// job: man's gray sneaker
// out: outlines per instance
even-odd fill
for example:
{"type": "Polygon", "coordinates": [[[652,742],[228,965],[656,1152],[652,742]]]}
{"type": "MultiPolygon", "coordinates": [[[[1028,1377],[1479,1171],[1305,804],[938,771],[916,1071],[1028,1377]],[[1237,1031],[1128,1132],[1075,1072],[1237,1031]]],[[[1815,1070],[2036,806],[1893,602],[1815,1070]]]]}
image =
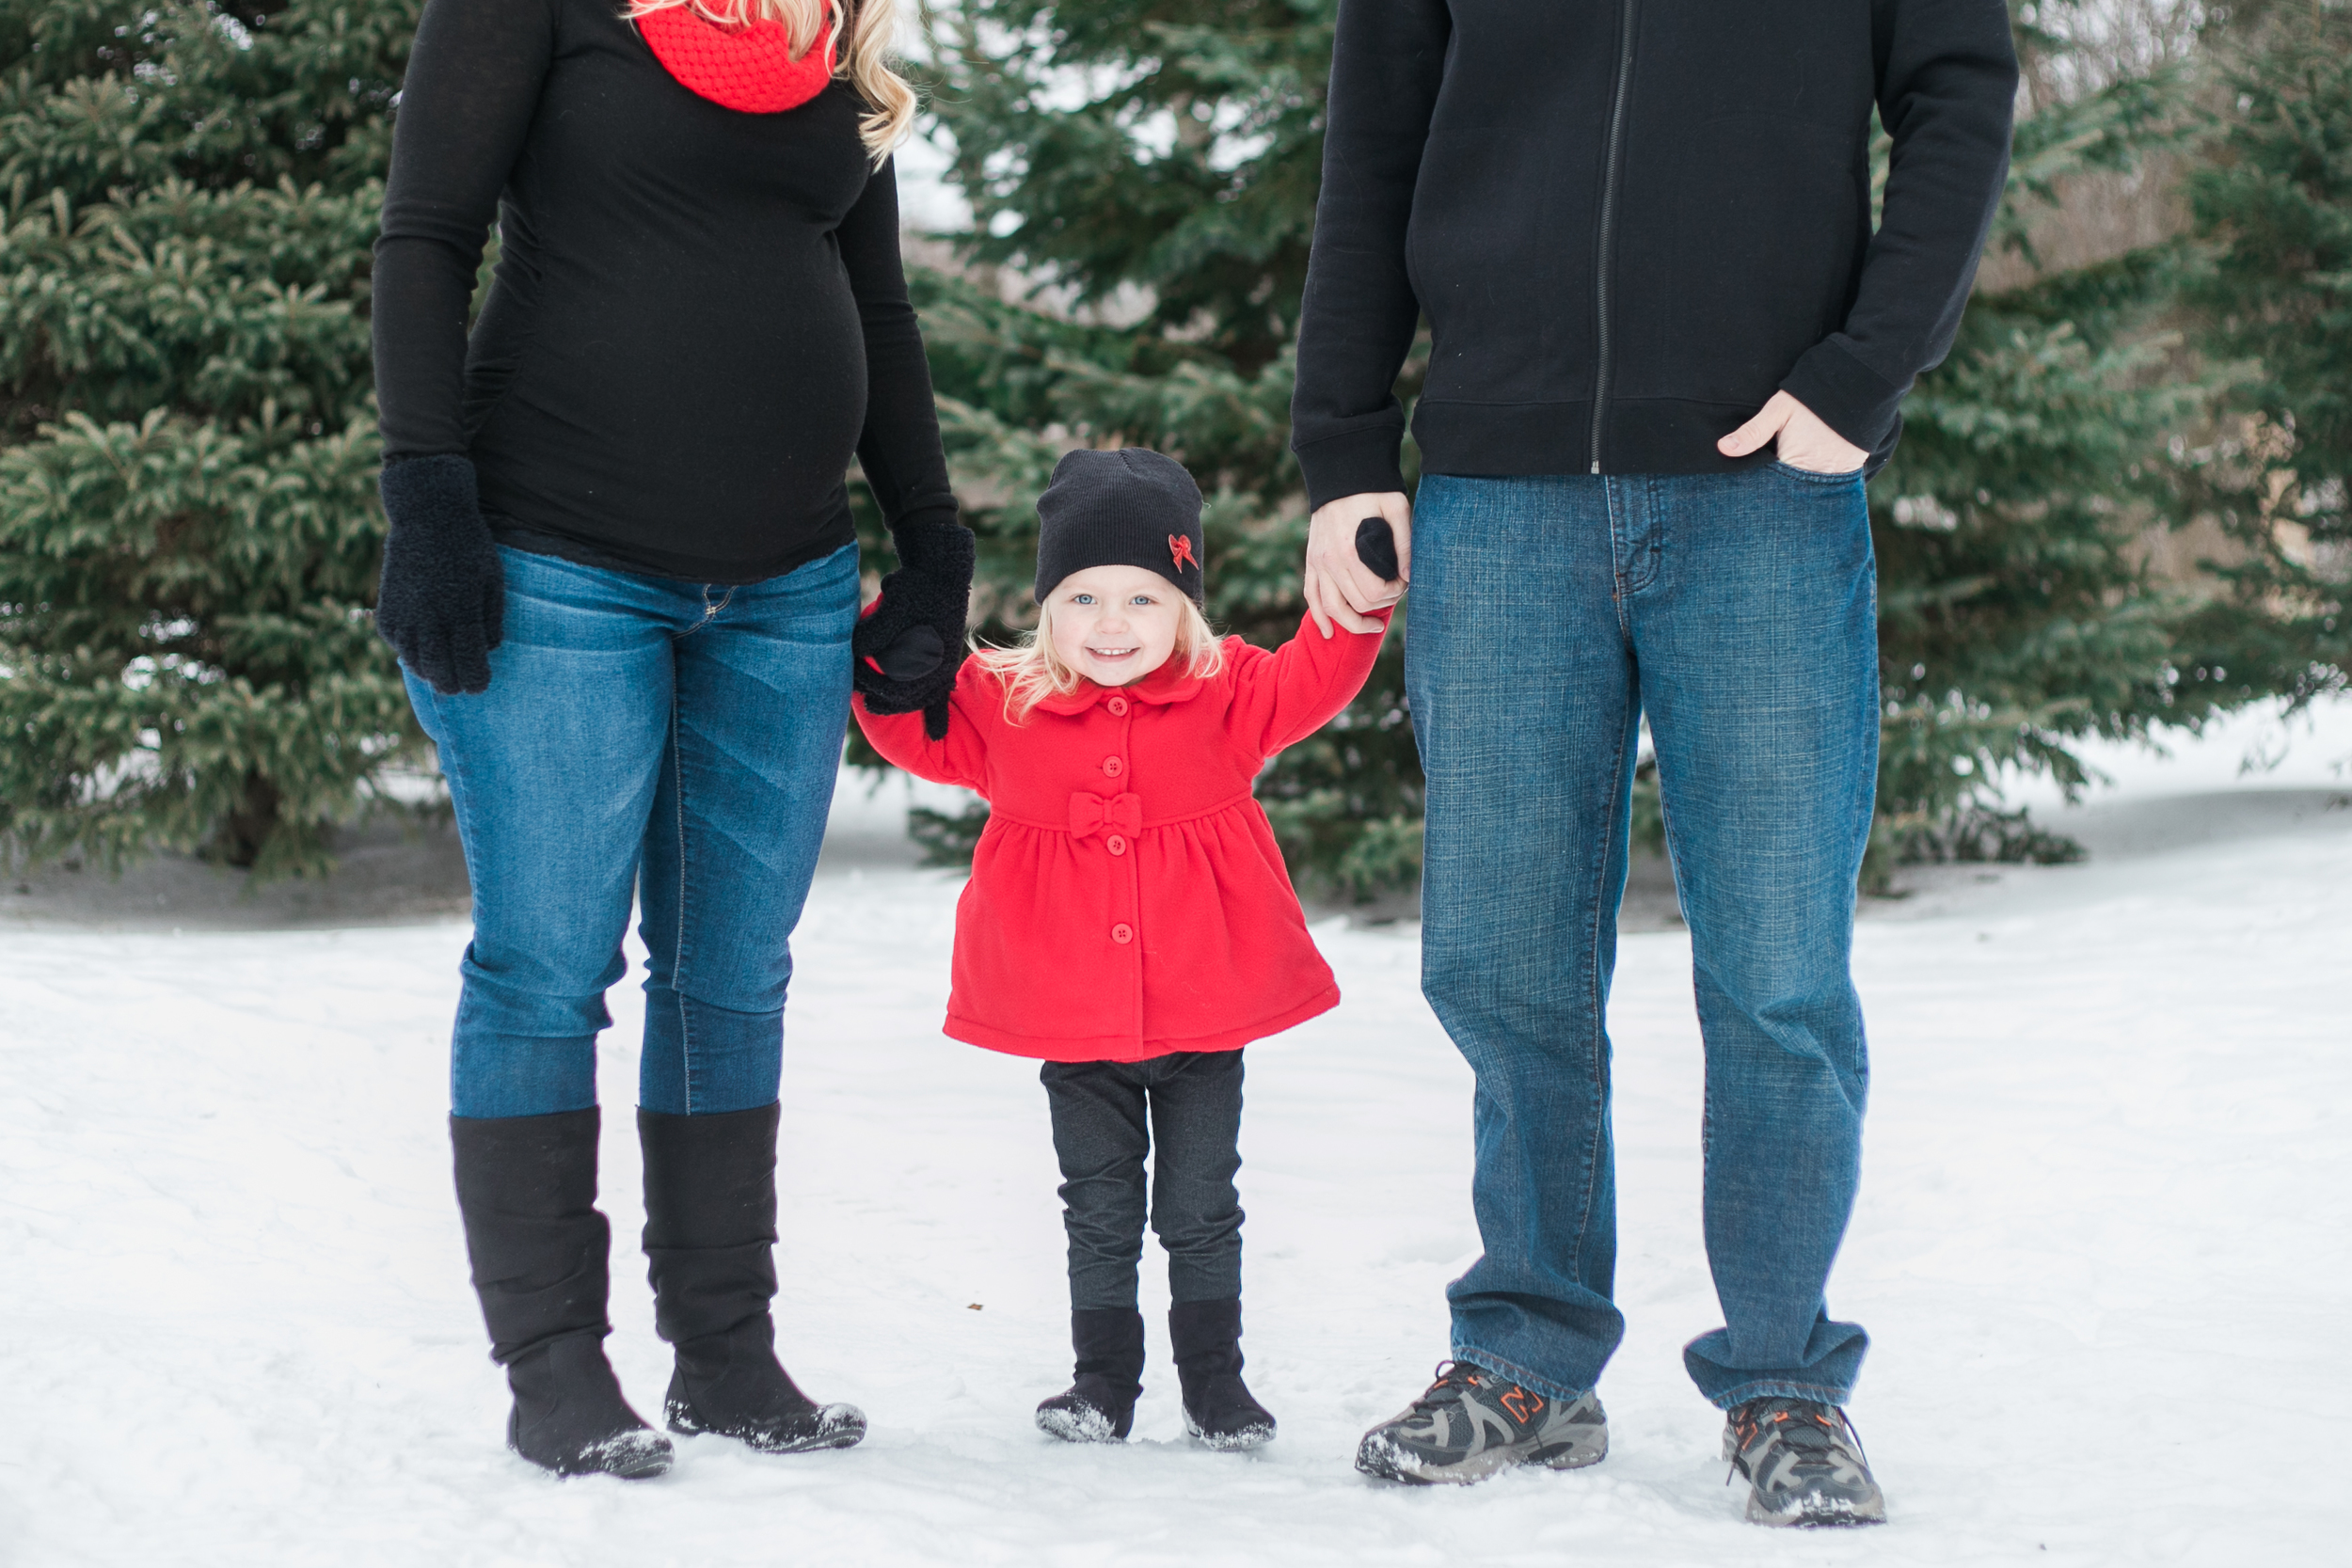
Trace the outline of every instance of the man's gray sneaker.
{"type": "Polygon", "coordinates": [[[1407,1483],[1474,1482],[1511,1466],[1532,1464],[1563,1470],[1592,1465],[1604,1458],[1608,1447],[1605,1412],[1590,1391],[1570,1402],[1557,1401],[1467,1362],[1441,1362],[1434,1385],[1406,1410],[1366,1433],[1359,1446],[1356,1467],[1369,1475],[1407,1483]]]}
{"type": "Polygon", "coordinates": [[[1840,1407],[1814,1401],[1769,1396],[1746,1402],[1729,1410],[1724,1436],[1724,1457],[1752,1484],[1745,1515],[1750,1522],[1777,1527],[1841,1527],[1879,1524],[1885,1521],[1884,1502],[1851,1425],[1840,1407]]]}

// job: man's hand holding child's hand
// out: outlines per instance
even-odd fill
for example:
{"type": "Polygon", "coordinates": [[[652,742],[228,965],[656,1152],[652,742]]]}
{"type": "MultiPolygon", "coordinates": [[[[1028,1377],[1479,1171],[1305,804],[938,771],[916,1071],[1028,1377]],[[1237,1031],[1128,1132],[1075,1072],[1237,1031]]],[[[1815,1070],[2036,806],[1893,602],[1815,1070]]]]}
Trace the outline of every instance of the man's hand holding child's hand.
{"type": "Polygon", "coordinates": [[[1351,495],[1329,502],[1313,512],[1302,576],[1305,600],[1320,633],[1328,640],[1334,624],[1352,633],[1371,633],[1382,628],[1371,612],[1396,605],[1403,597],[1410,578],[1411,507],[1402,492],[1351,495]],[[1393,581],[1384,581],[1364,564],[1358,552],[1358,531],[1364,519],[1376,515],[1386,518],[1393,533],[1400,576],[1393,581]]]}

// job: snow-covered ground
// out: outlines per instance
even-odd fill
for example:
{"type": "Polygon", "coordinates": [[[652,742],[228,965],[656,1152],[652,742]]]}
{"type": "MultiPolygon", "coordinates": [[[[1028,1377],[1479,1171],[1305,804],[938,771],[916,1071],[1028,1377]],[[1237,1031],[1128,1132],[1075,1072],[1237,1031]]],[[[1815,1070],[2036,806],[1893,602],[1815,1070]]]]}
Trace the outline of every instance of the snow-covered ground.
{"type": "MultiPolygon", "coordinates": [[[[939,1037],[955,880],[896,863],[893,798],[845,800],[837,845],[803,924],[786,1074],[781,1342],[806,1386],[867,1408],[874,1434],[857,1450],[774,1461],[700,1437],[659,1482],[549,1482],[501,1449],[503,1398],[467,1286],[442,1133],[444,1046],[462,925],[202,933],[15,926],[0,945],[0,1563],[55,1565],[1122,1564],[2321,1563],[2344,1561],[2352,1513],[2341,1453],[2352,1303],[2352,707],[2336,706],[2273,774],[2237,775],[2254,721],[2160,764],[2119,752],[2110,800],[2058,817],[2099,851],[2078,867],[1946,867],[1865,919],[1857,960],[1877,1057],[1866,1190],[1831,1295],[1877,1342],[1854,1412],[1891,1500],[1885,1530],[1789,1538],[1743,1526],[1716,1452],[1719,1423],[1679,1372],[1678,1344],[1716,1322],[1697,1227],[1700,1060],[1682,933],[1629,937],[1614,998],[1628,1342],[1604,1382],[1614,1451],[1584,1473],[1511,1475],[1470,1491],[1386,1489],[1349,1469],[1356,1435],[1417,1392],[1444,1349],[1443,1283],[1471,1258],[1468,1074],[1416,993],[1416,928],[1318,927],[1348,997],[1339,1012],[1253,1051],[1245,1138],[1250,1378],[1283,1427],[1262,1456],[1216,1456],[1185,1445],[1165,1361],[1155,1362],[1134,1444],[1073,1449],[1039,1435],[1029,1412],[1068,1372],[1055,1175],[1034,1067],[939,1037]]],[[[637,1159],[623,1110],[604,1148],[616,1247],[613,1357],[643,1409],[666,1380],[637,1259],[637,1159]]],[[[636,992],[622,989],[603,1060],[608,1104],[632,1101],[636,992]]]]}

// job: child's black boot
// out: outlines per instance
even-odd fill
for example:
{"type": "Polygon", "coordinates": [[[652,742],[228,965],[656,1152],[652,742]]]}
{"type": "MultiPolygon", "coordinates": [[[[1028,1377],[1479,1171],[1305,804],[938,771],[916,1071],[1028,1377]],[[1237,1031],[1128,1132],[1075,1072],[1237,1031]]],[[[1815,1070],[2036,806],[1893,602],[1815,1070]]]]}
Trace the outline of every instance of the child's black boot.
{"type": "Polygon", "coordinates": [[[739,1439],[762,1453],[789,1453],[853,1446],[866,1434],[866,1416],[853,1405],[816,1403],[803,1393],[776,1359],[771,1303],[778,1286],[771,1249],[776,1242],[775,1149],[780,1110],[774,1104],[752,1110],[693,1117],[638,1111],[646,1201],[644,1245],[655,1293],[657,1331],[675,1348],[675,1369],[664,1403],[668,1426],[680,1434],[709,1433],[739,1439]]]}
{"type": "Polygon", "coordinates": [[[1040,1402],[1036,1419],[1041,1430],[1068,1442],[1123,1442],[1131,1430],[1144,1360],[1144,1327],[1141,1313],[1135,1308],[1074,1309],[1072,1314],[1072,1338],[1076,1359],[1074,1381],[1071,1389],[1040,1402]]]}
{"type": "Polygon", "coordinates": [[[1240,1301],[1232,1300],[1174,1304],[1169,1316],[1171,1344],[1181,1385],[1187,1431],[1203,1445],[1222,1450],[1248,1449],[1273,1439],[1277,1421],[1251,1395],[1240,1376],[1244,1361],[1239,1342],[1241,1326],[1240,1301]]]}

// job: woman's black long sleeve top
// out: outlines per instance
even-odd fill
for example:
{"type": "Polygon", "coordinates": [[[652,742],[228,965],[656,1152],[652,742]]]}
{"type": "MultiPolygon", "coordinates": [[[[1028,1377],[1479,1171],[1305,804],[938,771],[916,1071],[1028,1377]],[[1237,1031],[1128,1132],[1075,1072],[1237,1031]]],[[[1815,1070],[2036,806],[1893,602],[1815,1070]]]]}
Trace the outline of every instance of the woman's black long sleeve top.
{"type": "Polygon", "coordinates": [[[955,515],[923,348],[903,279],[892,166],[874,169],[857,133],[863,102],[839,79],[801,108],[768,115],[736,112],[699,97],[671,77],[611,0],[429,0],[401,96],[374,274],[373,329],[381,426],[388,458],[461,452],[474,461],[485,515],[502,542],[597,565],[691,580],[743,583],[780,575],[853,540],[844,478],[853,451],[891,524],[955,515]],[[466,317],[492,220],[502,241],[493,284],[469,341],[466,317]]]}

